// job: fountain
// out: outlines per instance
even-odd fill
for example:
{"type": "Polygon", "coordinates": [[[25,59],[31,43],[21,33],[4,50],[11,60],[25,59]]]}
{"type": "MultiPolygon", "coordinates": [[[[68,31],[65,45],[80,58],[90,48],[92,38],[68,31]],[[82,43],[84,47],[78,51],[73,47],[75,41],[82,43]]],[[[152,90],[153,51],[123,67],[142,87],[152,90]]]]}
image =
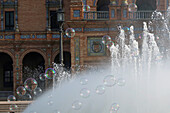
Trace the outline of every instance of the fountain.
{"type": "MultiPolygon", "coordinates": [[[[170,92],[170,85],[169,81],[170,77],[168,74],[170,73],[169,68],[169,62],[167,58],[168,54],[168,45],[163,53],[158,43],[160,41],[155,38],[158,34],[150,33],[150,27],[152,26],[147,27],[147,23],[144,21],[143,26],[142,47],[140,48],[138,47],[138,43],[135,39],[134,32],[134,28],[132,25],[130,28],[129,42],[125,44],[125,33],[123,29],[119,26],[120,33],[118,37],[117,43],[113,44],[109,47],[111,54],[111,65],[109,64],[101,67],[96,70],[92,71],[86,71],[76,75],[76,77],[71,77],[69,73],[64,73],[66,72],[59,69],[60,66],[54,63],[54,68],[58,73],[58,77],[56,81],[55,80],[55,76],[53,76],[53,89],[52,89],[45,93],[30,105],[23,113],[169,113],[170,109],[169,104],[170,104],[170,100],[169,96],[170,92]],[[55,81],[57,83],[57,87],[55,87],[55,81]]],[[[169,33],[167,26],[169,25],[167,19],[165,29],[169,33]]],[[[164,39],[166,42],[169,37],[164,37],[164,39]]],[[[160,15],[158,12],[157,16],[160,15]]]]}

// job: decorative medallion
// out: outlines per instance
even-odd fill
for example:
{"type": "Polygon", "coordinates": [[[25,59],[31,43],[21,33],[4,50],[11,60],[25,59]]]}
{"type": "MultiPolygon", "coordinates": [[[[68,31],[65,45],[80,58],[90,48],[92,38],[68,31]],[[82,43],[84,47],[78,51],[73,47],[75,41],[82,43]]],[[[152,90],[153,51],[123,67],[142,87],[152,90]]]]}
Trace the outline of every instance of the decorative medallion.
{"type": "Polygon", "coordinates": [[[102,42],[102,38],[100,37],[89,37],[88,40],[88,56],[102,56],[106,55],[106,49],[103,43],[102,42]]]}
{"type": "Polygon", "coordinates": [[[99,53],[102,49],[102,44],[98,41],[93,41],[92,46],[92,51],[95,53],[99,53]]]}

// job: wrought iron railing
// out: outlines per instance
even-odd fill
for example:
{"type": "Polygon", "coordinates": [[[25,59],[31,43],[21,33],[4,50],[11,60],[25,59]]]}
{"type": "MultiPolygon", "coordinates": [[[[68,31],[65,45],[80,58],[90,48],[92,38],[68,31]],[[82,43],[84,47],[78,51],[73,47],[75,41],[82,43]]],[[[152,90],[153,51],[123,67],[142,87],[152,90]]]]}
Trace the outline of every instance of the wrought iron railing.
{"type": "Polygon", "coordinates": [[[107,11],[87,11],[89,12],[84,12],[84,19],[87,20],[108,20],[109,18],[109,12],[107,11]]]}

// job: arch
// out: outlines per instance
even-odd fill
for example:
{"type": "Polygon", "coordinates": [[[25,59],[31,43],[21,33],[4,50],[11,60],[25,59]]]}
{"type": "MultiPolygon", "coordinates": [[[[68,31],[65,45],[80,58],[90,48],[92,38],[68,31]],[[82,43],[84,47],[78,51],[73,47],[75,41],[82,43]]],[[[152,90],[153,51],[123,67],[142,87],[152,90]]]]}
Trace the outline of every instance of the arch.
{"type": "Polygon", "coordinates": [[[14,56],[10,51],[6,50],[0,50],[0,54],[2,51],[2,53],[6,53],[7,54],[12,58],[14,64],[15,59],[14,61],[15,57],[14,56]]]}
{"type": "Polygon", "coordinates": [[[34,68],[34,64],[35,65],[39,66],[37,65],[44,66],[45,66],[45,60],[41,54],[37,52],[30,52],[26,54],[23,59],[22,64],[25,66],[33,66],[34,68]]]}
{"type": "Polygon", "coordinates": [[[3,51],[1,51],[0,54],[0,84],[2,87],[0,89],[2,91],[13,91],[14,84],[13,69],[14,69],[13,66],[14,61],[11,56],[12,54],[11,55],[7,53],[9,52],[5,51],[7,52],[3,51]]]}
{"type": "Polygon", "coordinates": [[[157,3],[156,1],[158,0],[136,0],[136,3],[138,7],[138,11],[142,10],[146,10],[153,11],[157,9],[157,5],[156,7],[157,3]]]}
{"type": "MultiPolygon", "coordinates": [[[[64,61],[63,61],[65,65],[65,67],[69,69],[71,66],[71,53],[68,51],[63,51],[63,53],[64,61]]],[[[52,60],[56,63],[60,63],[60,55],[58,51],[58,55],[57,53],[54,57],[54,60],[52,60]]]]}
{"type": "Polygon", "coordinates": [[[98,0],[97,3],[97,11],[109,11],[109,9],[108,5],[110,4],[110,0],[98,0]]]}
{"type": "Polygon", "coordinates": [[[23,66],[22,64],[22,79],[23,83],[27,78],[34,78],[38,83],[40,88],[44,89],[45,87],[45,83],[41,83],[40,78],[39,80],[39,76],[40,74],[45,72],[45,60],[44,58],[40,53],[36,52],[30,52],[26,54],[23,59],[22,62],[23,66]]]}
{"type": "MultiPolygon", "coordinates": [[[[61,52],[58,50],[54,52],[52,56],[52,62],[54,62],[55,57],[61,52]]],[[[70,50],[68,49],[64,49],[63,52],[65,51],[66,52],[70,52],[70,50]]]]}
{"type": "Polygon", "coordinates": [[[46,57],[45,53],[38,49],[28,49],[30,50],[26,50],[20,57],[20,62],[19,60],[20,65],[22,65],[23,57],[24,59],[25,55],[31,52],[35,52],[41,54],[43,57],[45,61],[45,65],[49,64],[48,63],[46,59],[48,58],[46,57]]]}

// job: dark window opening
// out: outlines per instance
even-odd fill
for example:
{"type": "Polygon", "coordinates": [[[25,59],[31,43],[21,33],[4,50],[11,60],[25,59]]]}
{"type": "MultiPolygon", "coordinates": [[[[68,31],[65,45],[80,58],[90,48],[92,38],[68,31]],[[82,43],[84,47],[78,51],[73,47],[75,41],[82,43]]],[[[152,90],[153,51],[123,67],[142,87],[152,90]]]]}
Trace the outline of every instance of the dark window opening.
{"type": "Polygon", "coordinates": [[[147,10],[148,11],[152,11],[156,10],[157,6],[156,5],[156,0],[137,0],[136,3],[138,7],[138,11],[147,10]]]}
{"type": "Polygon", "coordinates": [[[14,30],[14,11],[6,11],[5,14],[5,30],[14,30]]]}
{"type": "MultiPolygon", "coordinates": [[[[71,65],[71,56],[70,52],[63,52],[63,60],[64,66],[66,69],[70,69],[71,65]]],[[[55,63],[60,64],[60,54],[59,54],[55,57],[54,61],[55,63]]]]}
{"type": "Polygon", "coordinates": [[[23,59],[23,67],[22,76],[23,82],[28,78],[34,78],[37,82],[40,88],[43,89],[45,88],[45,82],[42,82],[39,78],[39,76],[40,74],[45,72],[45,61],[42,55],[36,52],[31,52],[27,54],[26,54],[23,59]]]}
{"type": "Polygon", "coordinates": [[[50,15],[51,29],[52,31],[59,30],[59,23],[57,21],[57,15],[56,11],[50,11],[50,15]]]}
{"type": "Polygon", "coordinates": [[[110,4],[110,0],[98,0],[97,5],[97,11],[109,11],[109,9],[108,5],[110,4]]]}
{"type": "Polygon", "coordinates": [[[98,13],[97,11],[97,17],[98,19],[102,19],[109,18],[109,13],[106,13],[110,10],[109,9],[108,5],[110,4],[110,0],[98,0],[97,5],[97,9],[98,13]]]}
{"type": "Polygon", "coordinates": [[[4,53],[0,53],[0,80],[1,78],[0,83],[0,85],[4,87],[1,87],[0,90],[12,90],[13,86],[13,64],[12,66],[13,62],[12,59],[8,54],[4,53]],[[6,89],[7,88],[9,89],[6,89]]]}

